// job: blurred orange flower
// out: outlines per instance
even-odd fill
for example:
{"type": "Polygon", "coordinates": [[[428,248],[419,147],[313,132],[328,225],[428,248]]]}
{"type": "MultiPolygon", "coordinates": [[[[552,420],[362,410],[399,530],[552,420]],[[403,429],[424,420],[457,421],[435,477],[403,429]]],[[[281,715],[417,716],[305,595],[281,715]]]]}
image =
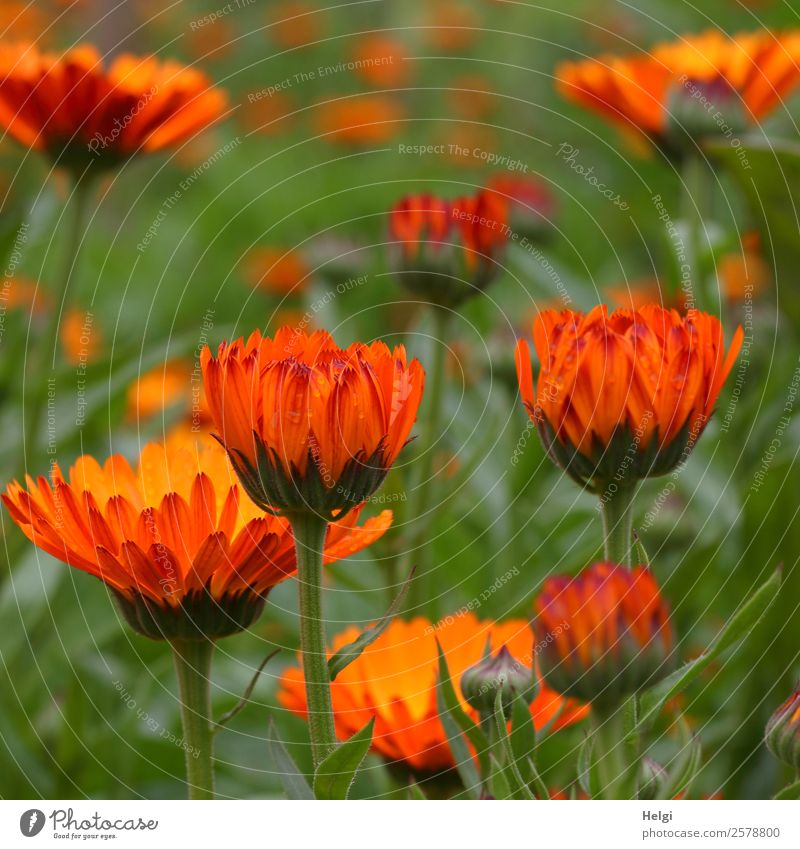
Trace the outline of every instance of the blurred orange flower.
{"type": "Polygon", "coordinates": [[[60,324],[59,333],[62,348],[66,361],[73,365],[85,365],[94,361],[102,347],[102,332],[96,324],[96,318],[93,313],[78,309],[69,309],[65,314],[60,324]]]}
{"type": "Polygon", "coordinates": [[[476,9],[456,0],[439,0],[426,6],[426,17],[423,32],[426,41],[433,46],[444,51],[453,52],[465,49],[473,43],[480,33],[481,21],[476,9]]]}
{"type": "Polygon", "coordinates": [[[359,38],[356,43],[352,52],[351,59],[355,64],[355,72],[369,84],[378,87],[398,86],[408,81],[410,68],[407,60],[407,50],[403,42],[390,36],[381,34],[370,34],[359,38]]]}
{"type": "Polygon", "coordinates": [[[41,314],[51,307],[51,299],[48,293],[44,291],[41,285],[31,280],[17,277],[5,278],[0,286],[0,309],[4,308],[8,310],[19,309],[29,311],[33,314],[41,314]]]}
{"type": "Polygon", "coordinates": [[[5,45],[0,46],[0,125],[21,144],[61,158],[61,164],[83,166],[96,161],[111,165],[139,152],[152,152],[180,143],[217,120],[225,110],[226,98],[222,91],[211,87],[207,78],[200,72],[171,61],[162,62],[152,57],[118,56],[105,70],[99,51],[91,45],[83,45],[61,54],[42,53],[32,44],[5,45]]]}
{"type": "Polygon", "coordinates": [[[254,248],[247,256],[244,267],[244,275],[250,285],[274,295],[301,294],[307,286],[310,275],[310,270],[301,254],[298,250],[281,248],[276,246],[254,248]]]}
{"type": "MultiPolygon", "coordinates": [[[[716,29],[696,35],[688,35],[675,42],[656,45],[649,53],[633,56],[609,56],[576,62],[563,62],[556,70],[557,88],[565,97],[599,113],[611,121],[628,127],[633,126],[653,136],[662,136],[667,129],[669,114],[679,107],[669,99],[677,93],[688,103],[699,99],[698,92],[719,109],[726,107],[742,111],[745,121],[755,122],[767,115],[800,81],[800,29],[778,34],[765,30],[729,36],[716,29]]],[[[677,116],[682,122],[686,119],[681,111],[677,116]]],[[[733,119],[728,115],[725,120],[730,123],[733,119]]]]}
{"type": "Polygon", "coordinates": [[[760,237],[756,231],[743,234],[742,241],[742,252],[728,253],[721,257],[717,270],[722,290],[726,298],[732,301],[742,301],[761,293],[770,279],[771,274],[769,264],[762,255],[760,237]]]}
{"type": "Polygon", "coordinates": [[[44,38],[50,19],[42,8],[40,4],[35,5],[30,2],[14,2],[14,0],[5,0],[0,7],[0,32],[5,40],[18,40],[22,41],[39,42],[44,38]]]}
{"type": "Polygon", "coordinates": [[[338,348],[330,334],[321,330],[310,335],[286,326],[271,339],[256,331],[247,339],[221,344],[215,357],[207,346],[200,357],[211,417],[247,492],[263,509],[314,511],[326,516],[348,509],[368,498],[381,483],[409,437],[423,392],[424,373],[418,360],[408,361],[403,346],[390,350],[383,342],[355,343],[345,349],[338,348]]]}
{"type": "Polygon", "coordinates": [[[484,119],[495,110],[498,100],[497,95],[491,82],[485,77],[479,74],[466,74],[450,80],[445,94],[455,113],[462,117],[472,120],[479,121],[484,119]]]}
{"type": "Polygon", "coordinates": [[[289,130],[294,122],[295,105],[291,98],[288,94],[279,91],[273,93],[269,96],[258,97],[253,100],[246,100],[241,103],[237,116],[247,131],[267,136],[276,135],[289,130]]]}
{"type": "Polygon", "coordinates": [[[188,410],[191,397],[191,373],[192,367],[189,362],[175,360],[159,365],[144,373],[129,387],[127,394],[127,418],[138,420],[145,419],[170,407],[179,405],[188,410]]]}
{"type": "Polygon", "coordinates": [[[269,18],[271,25],[269,29],[273,39],[279,46],[288,49],[305,45],[315,41],[322,37],[325,27],[325,18],[324,11],[315,5],[297,0],[286,0],[273,5],[269,18]]]}
{"type": "Polygon", "coordinates": [[[634,479],[666,473],[687,456],[707,424],[723,384],[741,347],[744,332],[738,327],[726,355],[722,325],[716,317],[691,309],[684,316],[656,305],[645,306],[635,312],[620,309],[610,314],[603,304],[584,314],[570,310],[541,312],[533,324],[533,338],[541,369],[535,391],[528,345],[523,339],[517,343],[516,360],[521,396],[551,458],[585,486],[612,480],[634,479]]]}
{"type": "MultiPolygon", "coordinates": [[[[475,714],[461,694],[459,683],[462,673],[481,658],[488,637],[494,652],[505,644],[516,660],[530,665],[533,649],[533,636],[526,620],[514,620],[502,623],[482,622],[470,611],[447,618],[435,626],[420,616],[409,621],[393,620],[384,633],[341,673],[330,686],[337,733],[340,739],[347,739],[375,716],[372,749],[389,760],[405,762],[412,770],[430,772],[453,767],[453,759],[438,714],[436,694],[438,672],[437,637],[446,656],[452,679],[464,710],[475,718],[475,714]]],[[[575,723],[586,715],[588,708],[562,698],[544,685],[530,707],[534,722],[539,731],[551,721],[556,729],[575,723]]],[[[281,704],[293,712],[305,717],[307,708],[301,669],[293,667],[284,672],[278,697],[281,704]]],[[[352,625],[334,638],[332,652],[354,640],[361,631],[352,625]]]]}
{"type": "Polygon", "coordinates": [[[660,304],[663,308],[685,311],[687,307],[687,300],[686,295],[682,290],[672,293],[664,291],[656,278],[643,278],[637,280],[633,280],[623,285],[606,288],[605,292],[611,302],[623,309],[635,311],[650,304],[660,304]]]}
{"type": "MultiPolygon", "coordinates": [[[[137,630],[151,637],[223,636],[248,626],[260,612],[269,589],[296,572],[294,540],[287,520],[264,514],[241,493],[234,474],[221,448],[209,439],[200,449],[168,449],[154,442],[144,447],[137,468],[116,454],[101,467],[91,455],[80,456],[66,478],[56,464],[52,469],[52,480],[26,478],[27,488],[14,481],[2,497],[14,521],[34,544],[56,558],[103,580],[115,593],[128,620],[137,630]]],[[[355,524],[360,508],[352,512],[345,521],[329,526],[324,559],[328,564],[360,550],[382,535],[392,522],[392,511],[385,511],[359,528],[355,524]]]]}
{"type": "Polygon", "coordinates": [[[402,109],[396,100],[385,95],[369,94],[319,104],[316,110],[315,121],[316,132],[330,141],[350,145],[365,145],[384,142],[393,137],[399,130],[404,114],[402,109]]]}

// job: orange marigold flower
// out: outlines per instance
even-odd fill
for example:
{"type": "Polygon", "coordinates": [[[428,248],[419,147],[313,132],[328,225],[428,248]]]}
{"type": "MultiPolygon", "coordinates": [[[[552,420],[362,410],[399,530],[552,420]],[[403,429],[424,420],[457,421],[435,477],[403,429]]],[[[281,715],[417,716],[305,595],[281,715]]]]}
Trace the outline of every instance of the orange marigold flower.
{"type": "Polygon", "coordinates": [[[744,331],[738,327],[726,355],[722,325],[716,317],[693,309],[683,315],[653,304],[634,311],[618,310],[609,315],[606,305],[599,305],[586,314],[570,310],[542,312],[534,321],[533,338],[541,368],[535,390],[527,341],[517,342],[516,363],[521,396],[551,458],[580,483],[596,491],[612,480],[622,483],[669,472],[689,454],[711,417],[716,400],[741,346],[744,331]]]}
{"type": "MultiPolygon", "coordinates": [[[[261,513],[242,493],[222,449],[210,440],[194,451],[187,448],[168,449],[154,442],[144,447],[136,469],[120,456],[112,456],[102,467],[91,455],[78,458],[67,477],[54,465],[51,480],[26,478],[27,488],[14,481],[2,498],[14,520],[33,543],[56,558],[103,580],[114,592],[129,623],[151,639],[219,637],[247,628],[261,612],[268,590],[296,572],[294,540],[287,520],[261,513]]],[[[364,548],[383,534],[392,521],[390,510],[358,527],[354,525],[359,511],[353,511],[344,521],[329,527],[325,551],[328,564],[364,548]]]]}
{"type": "Polygon", "coordinates": [[[299,294],[306,288],[311,272],[300,251],[275,247],[261,247],[250,252],[245,260],[244,274],[250,284],[266,292],[278,295],[299,294]]]}
{"type": "Polygon", "coordinates": [[[465,74],[450,81],[447,87],[446,96],[455,113],[470,120],[479,121],[484,119],[495,110],[499,101],[494,87],[489,79],[479,74],[465,74]]]}
{"type": "Polygon", "coordinates": [[[606,562],[592,565],[575,577],[558,576],[547,579],[535,603],[536,613],[534,628],[542,648],[538,656],[542,675],[555,691],[600,705],[610,705],[651,683],[668,670],[673,656],[674,643],[667,606],[652,575],[646,567],[638,566],[632,569],[606,562]]]}
{"type": "Polygon", "coordinates": [[[475,8],[456,0],[439,0],[427,6],[423,36],[428,43],[437,48],[447,51],[457,51],[465,49],[471,45],[481,31],[481,19],[475,8]]]}
{"type": "Polygon", "coordinates": [[[178,144],[217,120],[225,110],[226,98],[221,91],[211,87],[207,78],[200,72],[171,61],[162,62],[152,57],[118,56],[106,69],[97,49],[90,45],[79,46],[61,55],[41,52],[33,45],[20,44],[0,46],[0,125],[21,144],[47,153],[62,164],[82,170],[93,162],[110,167],[139,152],[152,152],[178,144]]]}
{"type": "MultiPolygon", "coordinates": [[[[438,672],[437,637],[441,644],[463,708],[473,717],[478,717],[461,693],[458,684],[464,672],[481,658],[488,637],[494,653],[504,646],[516,657],[530,663],[534,638],[526,621],[514,620],[502,623],[481,622],[471,611],[445,619],[434,627],[426,618],[418,617],[408,621],[394,619],[383,634],[338,675],[331,688],[337,735],[346,740],[375,716],[372,749],[389,760],[403,762],[415,771],[430,772],[451,768],[454,762],[438,714],[436,694],[438,672]]],[[[540,730],[550,724],[556,729],[575,723],[586,715],[589,708],[560,697],[544,684],[530,706],[536,728],[540,730]]],[[[284,707],[302,716],[306,715],[307,707],[301,669],[294,667],[283,672],[278,699],[284,707]]],[[[334,638],[331,653],[355,639],[361,631],[352,625],[334,638]]]]}
{"type": "Polygon", "coordinates": [[[102,333],[96,324],[96,319],[92,313],[78,309],[71,309],[66,312],[60,325],[59,334],[64,355],[67,362],[73,365],[85,365],[95,360],[102,347],[102,333]]]}
{"type": "Polygon", "coordinates": [[[352,60],[357,74],[369,84],[377,87],[402,85],[409,77],[409,64],[406,60],[408,51],[402,41],[382,34],[369,34],[358,39],[352,53],[352,60]]]}
{"type": "MultiPolygon", "coordinates": [[[[171,361],[157,366],[141,375],[129,388],[127,394],[127,418],[138,420],[145,419],[174,406],[179,406],[188,410],[192,396],[192,365],[184,361],[171,361]]],[[[201,384],[197,381],[198,397],[201,384]]]]}
{"type": "Polygon", "coordinates": [[[397,101],[385,95],[368,94],[322,103],[316,108],[315,123],[317,132],[331,141],[349,145],[366,145],[385,142],[396,134],[403,119],[403,112],[397,101]]]}
{"type": "Polygon", "coordinates": [[[765,30],[729,36],[715,29],[701,34],[685,36],[675,42],[656,45],[648,54],[624,57],[612,56],[561,64],[556,72],[558,90],[566,97],[597,112],[618,125],[635,127],[663,143],[673,124],[677,132],[692,135],[720,134],[726,126],[740,126],[763,119],[800,81],[800,29],[778,34],[765,30]],[[714,114],[724,114],[724,122],[715,121],[714,114]]]}
{"type": "Polygon", "coordinates": [[[483,190],[474,195],[449,202],[427,193],[408,196],[396,203],[389,214],[389,237],[397,246],[392,258],[403,283],[412,293],[445,307],[454,308],[466,299],[480,293],[496,276],[500,269],[499,261],[506,244],[508,233],[506,202],[496,193],[483,190]]]}
{"type": "Polygon", "coordinates": [[[721,257],[718,266],[718,276],[723,294],[731,301],[743,301],[760,293],[765,287],[770,278],[770,266],[763,256],[758,232],[752,231],[742,235],[742,252],[728,253],[721,257]]]}
{"type": "Polygon", "coordinates": [[[324,10],[314,5],[296,0],[286,0],[273,6],[270,17],[271,21],[270,33],[277,44],[285,48],[299,47],[317,40],[323,35],[325,18],[324,10]]]}
{"type": "Polygon", "coordinates": [[[790,697],[776,710],[767,723],[765,734],[766,745],[775,757],[796,770],[800,769],[800,687],[797,687],[790,697]]]}
{"type": "Polygon", "coordinates": [[[405,349],[400,345],[392,351],[383,342],[355,343],[345,349],[338,348],[330,334],[321,330],[310,335],[285,326],[271,339],[256,331],[245,341],[221,344],[215,358],[207,346],[202,353],[201,362],[211,416],[246,491],[264,510],[303,511],[312,510],[328,517],[362,502],[378,488],[409,437],[423,392],[424,372],[418,360],[407,361],[405,349]]]}

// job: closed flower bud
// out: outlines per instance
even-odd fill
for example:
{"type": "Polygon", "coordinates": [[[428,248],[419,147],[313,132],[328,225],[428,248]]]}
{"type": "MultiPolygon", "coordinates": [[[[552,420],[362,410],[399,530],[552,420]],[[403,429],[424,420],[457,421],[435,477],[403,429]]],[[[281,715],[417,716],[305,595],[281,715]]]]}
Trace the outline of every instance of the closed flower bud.
{"type": "Polygon", "coordinates": [[[548,684],[559,693],[590,701],[599,708],[613,707],[629,695],[656,682],[670,670],[673,653],[673,638],[667,607],[649,570],[641,565],[632,569],[605,562],[592,565],[576,577],[559,576],[548,579],[536,601],[535,632],[542,648],[538,656],[541,672],[548,684]]]}
{"type": "Polygon", "coordinates": [[[453,309],[469,298],[482,292],[497,275],[500,269],[500,261],[510,230],[507,223],[507,202],[498,192],[483,190],[473,196],[460,198],[452,202],[427,194],[405,197],[394,206],[389,215],[389,236],[393,244],[392,261],[401,282],[413,295],[444,308],[453,309]]]}
{"type": "Polygon", "coordinates": [[[471,706],[482,714],[493,711],[498,690],[501,694],[503,708],[507,713],[516,695],[522,695],[528,705],[532,701],[534,692],[532,671],[512,656],[506,646],[502,646],[495,656],[487,655],[464,672],[460,683],[463,696],[471,706]]]}
{"type": "Polygon", "coordinates": [[[683,315],[651,303],[635,311],[619,310],[610,313],[604,304],[587,312],[545,310],[535,318],[532,335],[540,367],[534,382],[527,342],[520,340],[515,353],[521,397],[551,459],[574,479],[594,492],[634,483],[639,479],[666,474],[687,458],[708,423],[721,389],[743,342],[743,330],[739,326],[726,353],[723,329],[717,317],[693,309],[683,315]]]}
{"type": "Polygon", "coordinates": [[[775,757],[796,770],[800,770],[800,686],[794,692],[775,712],[767,723],[765,734],[766,745],[775,757]]]}

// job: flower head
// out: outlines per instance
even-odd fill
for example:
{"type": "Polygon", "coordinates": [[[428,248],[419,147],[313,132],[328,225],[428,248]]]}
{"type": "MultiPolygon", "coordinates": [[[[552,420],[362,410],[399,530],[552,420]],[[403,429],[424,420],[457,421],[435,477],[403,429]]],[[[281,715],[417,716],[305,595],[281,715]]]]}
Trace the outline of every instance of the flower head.
{"type": "Polygon", "coordinates": [[[667,607],[649,570],[641,565],[632,569],[606,562],[592,565],[575,577],[557,576],[546,581],[536,601],[534,627],[543,649],[538,656],[542,674],[549,685],[557,692],[601,705],[615,702],[657,680],[658,676],[668,671],[673,652],[673,638],[667,607]]]}
{"type": "Polygon", "coordinates": [[[565,97],[599,113],[624,128],[635,127],[668,147],[676,133],[692,137],[726,132],[728,128],[756,122],[766,116],[800,81],[800,29],[778,34],[765,30],[729,36],[716,29],[701,34],[685,36],[675,42],[659,44],[646,54],[625,57],[611,56],[562,64],[556,71],[559,90],[565,97]]]}
{"type": "Polygon", "coordinates": [[[497,194],[508,206],[509,226],[514,233],[528,238],[538,238],[546,235],[551,226],[551,220],[555,210],[555,199],[543,181],[511,173],[501,173],[492,177],[487,184],[487,189],[497,194]]]}
{"type": "Polygon", "coordinates": [[[499,271],[499,260],[506,243],[508,234],[506,201],[496,192],[483,190],[474,195],[449,202],[427,193],[405,197],[395,204],[389,215],[389,235],[395,246],[393,259],[403,284],[413,293],[441,306],[454,308],[466,299],[479,293],[492,281],[499,271]]]}
{"type": "Polygon", "coordinates": [[[533,339],[541,367],[535,389],[527,343],[520,339],[515,353],[521,396],[551,458],[579,482],[597,491],[610,481],[625,482],[669,472],[689,454],[711,416],[716,400],[741,346],[744,332],[738,327],[726,355],[722,326],[716,317],[691,309],[685,315],[650,304],[635,311],[617,310],[610,314],[603,304],[584,314],[570,310],[542,312],[533,323],[533,339]]]}
{"type": "MultiPolygon", "coordinates": [[[[121,456],[111,456],[102,467],[92,456],[80,456],[66,477],[56,465],[51,480],[26,478],[26,488],[14,481],[2,497],[14,521],[34,544],[56,558],[103,580],[114,592],[128,621],[137,631],[153,638],[221,637],[246,628],[259,616],[269,589],[296,571],[294,540],[287,520],[263,514],[242,493],[224,453],[217,444],[210,440],[198,450],[174,449],[153,443],[145,446],[135,469],[121,456]]],[[[384,533],[392,519],[390,510],[358,527],[355,523],[359,511],[353,511],[344,521],[329,527],[325,551],[325,561],[330,563],[362,549],[384,533]]]]}
{"type": "Polygon", "coordinates": [[[508,711],[517,695],[521,695],[529,704],[534,694],[532,670],[513,656],[507,646],[503,645],[495,655],[488,654],[468,668],[461,677],[460,685],[462,693],[467,702],[481,714],[493,712],[497,693],[500,693],[504,711],[508,711]]]}
{"type": "Polygon", "coordinates": [[[200,72],[171,61],[120,55],[106,68],[97,49],[89,44],[76,47],[63,54],[42,53],[33,45],[17,44],[0,46],[0,125],[21,144],[47,153],[61,164],[82,170],[92,163],[113,166],[136,153],[156,151],[179,144],[218,119],[224,111],[226,98],[222,91],[211,87],[207,78],[200,72]]]}
{"type": "Polygon", "coordinates": [[[767,723],[765,735],[766,745],[776,758],[797,770],[800,769],[800,687],[797,687],[790,697],[776,710],[767,723]]]}
{"type": "MultiPolygon", "coordinates": [[[[533,639],[528,623],[520,619],[503,623],[481,622],[471,612],[445,618],[436,626],[420,616],[409,621],[393,620],[383,634],[337,676],[331,687],[337,735],[346,740],[375,716],[373,749],[389,760],[405,762],[412,770],[427,772],[453,767],[453,759],[438,714],[436,692],[438,669],[437,638],[445,654],[455,686],[467,668],[480,660],[488,637],[494,652],[506,646],[515,658],[531,659],[533,639]]],[[[551,723],[553,728],[562,728],[581,719],[588,709],[558,696],[543,685],[530,707],[537,730],[551,723]]],[[[301,669],[293,666],[282,676],[279,700],[284,707],[305,717],[307,709],[301,669]]],[[[333,640],[333,651],[357,638],[359,629],[352,625],[333,640]]],[[[478,716],[459,692],[462,706],[474,717],[478,716]]]]}
{"type": "Polygon", "coordinates": [[[377,489],[409,437],[423,392],[424,373],[418,360],[408,361],[403,346],[390,350],[383,342],[356,343],[345,349],[338,348],[330,334],[321,330],[310,335],[284,326],[272,339],[255,332],[248,339],[220,345],[216,358],[207,347],[202,353],[201,362],[210,414],[246,491],[262,509],[292,512],[310,510],[331,518],[364,501],[377,489]]]}

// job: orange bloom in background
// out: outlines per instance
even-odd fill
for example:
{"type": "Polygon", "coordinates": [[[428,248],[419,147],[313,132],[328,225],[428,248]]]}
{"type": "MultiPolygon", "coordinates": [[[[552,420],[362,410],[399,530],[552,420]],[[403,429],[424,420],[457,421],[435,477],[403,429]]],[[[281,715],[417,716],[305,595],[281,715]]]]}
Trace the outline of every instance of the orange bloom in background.
{"type": "Polygon", "coordinates": [[[394,205],[389,214],[389,236],[394,245],[393,262],[400,273],[398,278],[409,291],[434,303],[453,309],[466,299],[480,293],[497,275],[500,269],[499,262],[508,239],[507,204],[497,193],[482,190],[474,195],[447,201],[428,193],[404,197],[394,205]]]}
{"type": "MultiPolygon", "coordinates": [[[[222,449],[209,439],[200,449],[168,449],[156,443],[146,445],[135,468],[119,455],[109,458],[102,467],[92,456],[81,456],[66,476],[54,465],[51,480],[26,478],[27,488],[14,481],[2,497],[14,521],[34,544],[56,558],[103,580],[114,592],[127,619],[140,632],[152,638],[223,636],[248,627],[260,613],[268,590],[296,572],[294,540],[286,519],[265,515],[243,495],[222,449]]],[[[382,535],[392,522],[390,510],[358,527],[355,523],[360,509],[329,528],[324,559],[328,564],[360,550],[382,535]]]]}
{"type": "Polygon", "coordinates": [[[368,94],[323,103],[317,106],[314,123],[316,132],[330,141],[348,145],[366,145],[384,142],[395,136],[404,117],[403,110],[397,101],[386,95],[368,94]]]}
{"type": "MultiPolygon", "coordinates": [[[[146,419],[171,407],[178,406],[188,409],[192,396],[191,373],[192,367],[190,362],[176,360],[159,365],[142,374],[128,389],[126,415],[131,419],[137,420],[146,419]]],[[[198,380],[197,387],[199,396],[201,385],[198,380]]]]}
{"type": "Polygon", "coordinates": [[[173,61],[161,61],[151,57],[118,56],[106,69],[98,49],[90,45],[82,45],[62,54],[42,53],[33,44],[0,45],[0,125],[21,144],[47,153],[65,165],[83,168],[96,161],[113,165],[139,152],[153,152],[179,144],[220,118],[226,106],[226,98],[222,91],[212,88],[204,74],[173,61]]]}
{"type": "Polygon", "coordinates": [[[758,232],[752,231],[742,236],[742,252],[734,252],[726,254],[720,258],[717,270],[721,288],[726,298],[731,301],[743,301],[762,292],[770,280],[771,274],[769,263],[764,259],[761,249],[761,241],[758,232]]]}
{"type": "Polygon", "coordinates": [[[192,55],[207,63],[226,59],[232,56],[241,43],[238,40],[239,32],[227,18],[219,18],[211,25],[201,26],[194,29],[190,27],[186,33],[187,43],[192,55]]]}
{"type": "Polygon", "coordinates": [[[672,293],[664,290],[656,277],[633,280],[622,285],[606,288],[605,293],[609,300],[619,308],[635,311],[651,304],[658,304],[667,309],[675,309],[683,313],[687,308],[687,300],[685,292],[681,290],[672,293]]]}
{"type": "Polygon", "coordinates": [[[641,565],[632,569],[606,562],[593,564],[575,577],[561,575],[547,579],[535,603],[536,613],[534,628],[542,647],[539,657],[541,671],[548,684],[558,692],[600,705],[619,702],[624,697],[654,682],[655,677],[667,671],[673,654],[674,643],[668,608],[650,571],[641,565]]]}
{"type": "Polygon", "coordinates": [[[635,127],[652,136],[661,137],[667,132],[671,112],[691,132],[694,119],[704,134],[713,134],[714,123],[704,120],[708,112],[697,92],[715,107],[710,112],[721,111],[729,124],[741,117],[744,122],[754,123],[765,117],[800,81],[800,29],[777,34],[766,30],[729,36],[715,29],[696,35],[688,35],[675,42],[659,44],[645,54],[625,57],[611,56],[561,64],[556,71],[558,89],[565,97],[600,114],[616,124],[635,127]]]}
{"type": "Polygon", "coordinates": [[[237,112],[238,118],[245,130],[267,136],[277,135],[290,130],[294,122],[293,114],[296,110],[294,102],[288,94],[278,91],[268,97],[264,96],[252,102],[245,100],[241,103],[237,112]]]}
{"type": "Polygon", "coordinates": [[[424,372],[418,360],[408,362],[403,345],[390,350],[383,342],[355,343],[344,349],[338,348],[329,332],[320,331],[310,334],[285,326],[271,339],[255,331],[247,341],[223,342],[215,357],[207,346],[202,353],[201,364],[212,419],[246,491],[264,510],[313,511],[329,517],[363,502],[378,488],[409,437],[423,392],[424,372]]]}
{"type": "Polygon", "coordinates": [[[466,49],[474,42],[480,33],[481,21],[476,10],[456,0],[440,0],[427,6],[423,34],[425,41],[434,47],[450,52],[466,49]]]}
{"type": "Polygon", "coordinates": [[[98,328],[94,314],[88,311],[77,309],[69,309],[64,315],[59,328],[59,335],[64,356],[68,363],[75,365],[84,365],[95,361],[102,348],[103,338],[102,331],[98,328]]]}
{"type": "Polygon", "coordinates": [[[26,278],[13,277],[4,279],[0,286],[0,309],[13,310],[18,309],[30,312],[35,315],[39,315],[47,311],[51,306],[51,299],[48,293],[44,291],[41,285],[26,278]]]}
{"type": "Polygon", "coordinates": [[[595,488],[597,482],[638,478],[667,473],[687,455],[707,425],[720,391],[742,344],[743,330],[738,327],[726,354],[722,326],[716,317],[691,309],[684,315],[652,304],[636,311],[618,310],[610,314],[603,304],[584,314],[570,310],[542,312],[534,321],[533,336],[540,367],[535,390],[527,341],[519,340],[515,353],[521,396],[551,458],[582,484],[595,488]]]}
{"type": "Polygon", "coordinates": [[[555,211],[555,199],[544,181],[512,172],[494,174],[487,183],[486,188],[500,196],[501,202],[507,206],[509,223],[514,232],[529,238],[540,236],[550,227],[555,211]]]}
{"type": "MultiPolygon", "coordinates": [[[[530,663],[534,638],[526,621],[514,620],[503,623],[482,622],[470,611],[446,619],[434,626],[425,618],[417,617],[408,622],[395,618],[383,634],[338,675],[331,688],[337,735],[343,741],[362,728],[372,717],[376,718],[372,746],[373,750],[389,760],[405,762],[411,769],[423,772],[444,770],[453,766],[453,759],[438,714],[435,688],[438,676],[437,637],[446,656],[451,677],[465,711],[477,718],[460,691],[459,682],[464,671],[481,658],[488,636],[494,653],[505,645],[518,661],[530,663]]],[[[562,698],[544,685],[530,707],[535,725],[539,731],[550,723],[555,730],[576,723],[587,714],[589,708],[562,698]]],[[[281,704],[293,712],[305,717],[307,709],[301,668],[291,667],[284,672],[278,697],[281,704]]],[[[357,637],[361,629],[351,626],[334,638],[331,653],[357,637]]]]}
{"type": "Polygon", "coordinates": [[[5,0],[0,7],[0,32],[5,40],[9,39],[31,41],[39,41],[44,38],[50,20],[42,8],[29,2],[13,2],[13,0],[5,0]]]}
{"type": "Polygon", "coordinates": [[[359,37],[351,54],[351,61],[355,63],[355,72],[367,83],[376,87],[385,87],[398,86],[406,82],[410,75],[410,64],[406,60],[408,55],[405,43],[395,38],[380,34],[372,34],[359,37]]]}
{"type": "Polygon", "coordinates": [[[256,248],[249,252],[244,265],[244,275],[250,285],[273,295],[301,294],[307,286],[311,271],[299,250],[273,246],[256,248]]]}
{"type": "Polygon", "coordinates": [[[324,33],[326,20],[324,10],[319,8],[312,4],[289,0],[273,5],[270,15],[270,24],[269,31],[274,41],[280,46],[287,49],[298,47],[317,41],[324,33]]]}
{"type": "Polygon", "coordinates": [[[445,92],[447,100],[457,114],[471,120],[479,121],[484,119],[495,110],[498,101],[497,94],[490,80],[479,74],[465,74],[450,81],[445,92]]]}

